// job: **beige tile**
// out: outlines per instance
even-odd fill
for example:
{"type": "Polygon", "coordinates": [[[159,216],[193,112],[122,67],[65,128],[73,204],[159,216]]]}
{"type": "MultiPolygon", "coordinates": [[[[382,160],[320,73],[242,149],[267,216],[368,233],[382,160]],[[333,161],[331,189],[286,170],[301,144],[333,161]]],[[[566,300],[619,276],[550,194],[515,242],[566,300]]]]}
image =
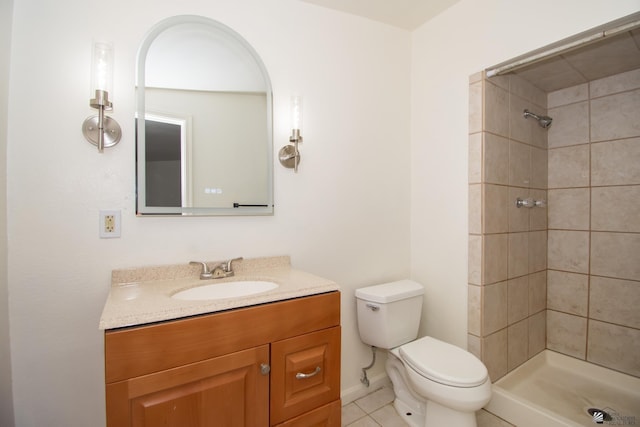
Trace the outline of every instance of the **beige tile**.
{"type": "Polygon", "coordinates": [[[640,120],[636,119],[640,116],[640,90],[634,90],[591,100],[591,141],[602,141],[640,136],[640,120]]]}
{"type": "Polygon", "coordinates": [[[512,77],[511,75],[507,74],[506,75],[496,76],[486,79],[487,80],[497,86],[507,91],[509,90],[512,77]]]}
{"type": "Polygon", "coordinates": [[[528,233],[529,250],[528,253],[529,258],[528,261],[528,272],[531,273],[538,272],[547,269],[547,231],[533,231],[528,233]]]}
{"type": "Polygon", "coordinates": [[[482,234],[482,184],[470,184],[468,196],[469,197],[468,218],[469,233],[474,234],[482,234]]]}
{"type": "Polygon", "coordinates": [[[585,231],[571,231],[549,230],[548,235],[548,268],[558,270],[581,273],[589,273],[589,233],[585,231]]]}
{"type": "Polygon", "coordinates": [[[508,252],[508,277],[512,278],[525,275],[529,273],[529,267],[528,263],[529,259],[529,232],[523,232],[521,233],[509,233],[508,240],[509,245],[508,252]]]}
{"type": "Polygon", "coordinates": [[[640,88],[640,69],[636,69],[634,70],[622,73],[590,82],[590,86],[591,96],[594,98],[621,92],[640,88]]]}
{"type": "Polygon", "coordinates": [[[640,184],[640,148],[640,138],[633,138],[622,140],[591,144],[591,175],[592,185],[596,186],[611,185],[621,185],[640,184]]]}
{"type": "Polygon", "coordinates": [[[469,183],[480,183],[482,180],[482,132],[469,135],[469,148],[468,173],[469,183]]]}
{"type": "Polygon", "coordinates": [[[513,425],[505,421],[491,413],[483,409],[476,413],[477,427],[514,427],[513,425]]]}
{"type": "Polygon", "coordinates": [[[556,189],[548,191],[548,225],[550,229],[585,230],[589,230],[590,224],[590,193],[588,188],[573,188],[569,189],[556,189]]]}
{"type": "Polygon", "coordinates": [[[482,339],[482,360],[487,368],[492,382],[496,381],[507,373],[508,365],[507,356],[508,352],[507,341],[507,329],[505,328],[482,339]]]}
{"type": "Polygon", "coordinates": [[[640,234],[632,233],[619,233],[591,232],[591,274],[640,281],[640,234]]]}
{"type": "Polygon", "coordinates": [[[578,358],[585,360],[587,329],[587,318],[580,317],[551,310],[547,310],[547,347],[552,350],[578,358]]]}
{"type": "Polygon", "coordinates": [[[352,423],[365,416],[367,414],[353,402],[342,407],[342,425],[346,426],[352,423]]]}
{"type": "Polygon", "coordinates": [[[482,81],[485,77],[485,72],[483,71],[479,71],[469,76],[469,84],[477,83],[482,81]]]}
{"type": "Polygon", "coordinates": [[[525,100],[519,97],[511,95],[510,100],[510,139],[540,147],[546,148],[547,143],[546,138],[546,130],[539,126],[538,122],[532,118],[524,118],[524,111],[528,110],[540,115],[545,115],[546,109],[537,106],[530,101],[525,100]]]}
{"type": "Polygon", "coordinates": [[[547,101],[549,110],[556,107],[588,100],[589,94],[589,90],[588,83],[585,83],[548,93],[547,101]]]}
{"type": "MultiPolygon", "coordinates": [[[[603,231],[640,232],[640,185],[633,186],[601,187],[592,188],[591,192],[592,204],[591,230],[603,231]]],[[[638,166],[640,170],[640,163],[638,166]]]]}
{"type": "Polygon", "coordinates": [[[393,405],[388,404],[370,414],[370,417],[374,419],[380,426],[385,427],[408,427],[408,425],[398,414],[395,409],[393,405]]]}
{"type": "Polygon", "coordinates": [[[595,320],[589,320],[588,361],[636,376],[640,376],[640,338],[640,330],[612,324],[600,322],[595,320]]]}
{"type": "Polygon", "coordinates": [[[487,336],[507,326],[508,301],[507,297],[508,293],[507,282],[502,282],[484,286],[482,288],[483,295],[482,300],[482,336],[487,336]]]}
{"type": "Polygon", "coordinates": [[[630,327],[640,329],[640,282],[591,276],[590,293],[589,317],[595,319],[630,327]]]}
{"type": "Polygon", "coordinates": [[[584,274],[571,273],[552,270],[547,270],[547,308],[572,314],[583,316],[587,316],[587,312],[589,293],[589,276],[584,274]]]}
{"type": "Polygon", "coordinates": [[[529,340],[528,335],[529,331],[527,318],[508,327],[508,370],[511,371],[523,363],[528,359],[528,342],[529,340]]]}
{"type": "Polygon", "coordinates": [[[487,235],[483,237],[483,266],[482,270],[483,276],[482,284],[488,284],[506,280],[507,276],[508,244],[508,239],[507,234],[496,234],[494,235],[487,235]]]}
{"type": "Polygon", "coordinates": [[[483,229],[484,233],[502,233],[508,231],[508,187],[489,184],[483,184],[484,210],[483,215],[484,225],[483,229]]]}
{"type": "Polygon", "coordinates": [[[533,315],[528,318],[529,333],[528,334],[529,339],[528,350],[528,357],[530,358],[542,351],[546,348],[546,320],[547,316],[546,309],[533,315]]]}
{"type": "Polygon", "coordinates": [[[531,148],[527,145],[514,141],[510,141],[509,150],[509,185],[519,187],[529,188],[530,184],[531,156],[531,148]]]}
{"type": "Polygon", "coordinates": [[[482,264],[483,238],[478,235],[469,235],[468,246],[469,244],[468,252],[469,250],[468,261],[468,282],[474,284],[479,285],[483,284],[482,275],[483,268],[482,264]]]}
{"type": "Polygon", "coordinates": [[[535,147],[531,147],[531,161],[530,186],[531,188],[546,189],[548,186],[548,150],[535,147]]]}
{"type": "Polygon", "coordinates": [[[530,190],[525,188],[513,187],[509,187],[508,202],[509,232],[525,232],[529,230],[530,214],[533,209],[524,208],[522,207],[518,208],[516,203],[518,199],[526,199],[530,197],[530,190]]]}
{"type": "Polygon", "coordinates": [[[530,83],[530,82],[516,74],[516,75],[511,76],[510,85],[509,89],[512,94],[527,101],[532,108],[541,108],[546,110],[547,106],[547,94],[543,91],[530,83]]]}
{"type": "Polygon", "coordinates": [[[549,109],[549,114],[553,119],[552,125],[548,130],[548,144],[549,148],[555,148],[575,145],[584,144],[589,142],[589,103],[585,101],[580,103],[571,104],[549,109]]]}
{"type": "Polygon", "coordinates": [[[481,329],[481,295],[482,289],[480,286],[472,285],[468,285],[468,333],[480,336],[482,332],[481,329]]]}
{"type": "Polygon", "coordinates": [[[479,359],[481,359],[482,356],[481,351],[481,340],[478,336],[470,334],[467,334],[467,350],[479,359]]]}
{"type": "Polygon", "coordinates": [[[526,276],[508,280],[508,291],[507,295],[508,307],[508,324],[511,325],[528,317],[529,295],[529,277],[526,276]]]}
{"type": "Polygon", "coordinates": [[[540,201],[544,203],[542,206],[537,206],[529,210],[528,208],[530,221],[529,224],[529,230],[533,231],[542,230],[546,230],[548,226],[547,222],[548,216],[548,195],[547,190],[531,189],[529,193],[531,198],[535,201],[540,201]]]}
{"type": "Polygon", "coordinates": [[[488,81],[485,81],[485,90],[484,94],[485,98],[484,119],[484,130],[507,138],[509,129],[509,99],[507,91],[495,85],[488,81]]]}
{"type": "Polygon", "coordinates": [[[355,401],[355,404],[368,414],[369,414],[381,408],[394,400],[395,396],[392,388],[388,387],[384,387],[372,393],[355,401]]]}
{"type": "Polygon", "coordinates": [[[549,174],[548,181],[549,188],[585,187],[589,185],[589,144],[562,148],[550,149],[548,153],[548,170],[549,174]]]}
{"type": "Polygon", "coordinates": [[[482,131],[483,113],[483,82],[478,82],[469,85],[469,134],[477,133],[482,131]]]}
{"type": "Polygon", "coordinates": [[[484,181],[490,183],[508,185],[509,181],[509,143],[508,139],[500,136],[484,132],[484,181]]]}
{"type": "Polygon", "coordinates": [[[366,416],[348,425],[347,427],[381,427],[374,419],[369,416],[366,416]]]}
{"type": "Polygon", "coordinates": [[[538,272],[529,275],[529,314],[535,314],[545,309],[547,301],[547,270],[538,272]]]}

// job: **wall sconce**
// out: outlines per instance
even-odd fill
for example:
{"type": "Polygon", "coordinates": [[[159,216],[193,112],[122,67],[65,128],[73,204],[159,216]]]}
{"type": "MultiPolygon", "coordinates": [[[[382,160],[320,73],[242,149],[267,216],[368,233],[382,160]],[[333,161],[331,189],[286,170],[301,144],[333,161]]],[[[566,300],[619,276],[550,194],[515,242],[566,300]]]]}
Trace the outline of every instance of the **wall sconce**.
{"type": "Polygon", "coordinates": [[[90,107],[98,109],[98,115],[90,116],[83,122],[82,129],[83,134],[88,141],[97,147],[99,152],[102,153],[105,147],[110,147],[117,144],[120,140],[121,136],[121,129],[118,123],[113,119],[104,115],[104,112],[112,110],[112,104],[109,98],[109,92],[112,92],[113,82],[113,46],[109,43],[95,43],[93,47],[91,70],[91,91],[90,96],[95,96],[95,98],[90,98],[90,107]]]}
{"type": "Polygon", "coordinates": [[[293,168],[296,173],[300,162],[300,154],[298,148],[298,143],[302,143],[303,139],[301,135],[302,119],[302,96],[291,96],[291,119],[292,133],[289,138],[289,142],[294,144],[289,144],[281,148],[279,152],[279,160],[282,165],[287,168],[293,168]]]}

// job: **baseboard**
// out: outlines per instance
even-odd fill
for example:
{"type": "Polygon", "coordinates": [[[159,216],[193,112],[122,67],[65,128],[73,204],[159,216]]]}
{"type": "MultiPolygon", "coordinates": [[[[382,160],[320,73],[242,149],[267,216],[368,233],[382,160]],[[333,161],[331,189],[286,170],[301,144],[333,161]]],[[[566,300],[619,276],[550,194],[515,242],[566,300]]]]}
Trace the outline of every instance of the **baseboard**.
{"type": "Polygon", "coordinates": [[[344,406],[381,388],[387,386],[391,387],[391,381],[385,372],[384,372],[370,378],[369,379],[370,384],[367,388],[363,383],[341,391],[341,395],[342,405],[344,406]]]}

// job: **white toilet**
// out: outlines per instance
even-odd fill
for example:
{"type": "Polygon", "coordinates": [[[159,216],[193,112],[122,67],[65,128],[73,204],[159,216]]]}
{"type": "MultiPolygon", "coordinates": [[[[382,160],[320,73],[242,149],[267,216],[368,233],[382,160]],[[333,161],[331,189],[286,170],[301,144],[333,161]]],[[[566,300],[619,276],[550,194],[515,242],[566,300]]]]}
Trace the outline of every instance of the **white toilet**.
{"type": "Polygon", "coordinates": [[[476,426],[475,412],[488,403],[491,397],[491,382],[486,368],[482,362],[470,353],[458,347],[430,337],[416,339],[421,316],[424,288],[419,284],[409,279],[356,289],[358,327],[362,341],[371,346],[389,350],[386,366],[386,370],[392,382],[396,398],[393,406],[411,427],[472,427],[476,426]]]}

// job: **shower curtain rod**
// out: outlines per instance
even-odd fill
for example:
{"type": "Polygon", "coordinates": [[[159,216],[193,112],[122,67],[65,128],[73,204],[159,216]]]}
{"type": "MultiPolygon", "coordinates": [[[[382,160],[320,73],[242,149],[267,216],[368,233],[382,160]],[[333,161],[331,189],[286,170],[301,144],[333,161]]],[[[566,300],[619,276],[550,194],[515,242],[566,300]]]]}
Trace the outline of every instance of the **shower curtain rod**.
{"type": "Polygon", "coordinates": [[[640,28],[640,13],[636,13],[623,19],[606,24],[598,29],[585,32],[529,53],[487,69],[486,76],[491,77],[504,74],[544,60],[555,56],[569,52],[609,37],[625,32],[640,28]]]}

